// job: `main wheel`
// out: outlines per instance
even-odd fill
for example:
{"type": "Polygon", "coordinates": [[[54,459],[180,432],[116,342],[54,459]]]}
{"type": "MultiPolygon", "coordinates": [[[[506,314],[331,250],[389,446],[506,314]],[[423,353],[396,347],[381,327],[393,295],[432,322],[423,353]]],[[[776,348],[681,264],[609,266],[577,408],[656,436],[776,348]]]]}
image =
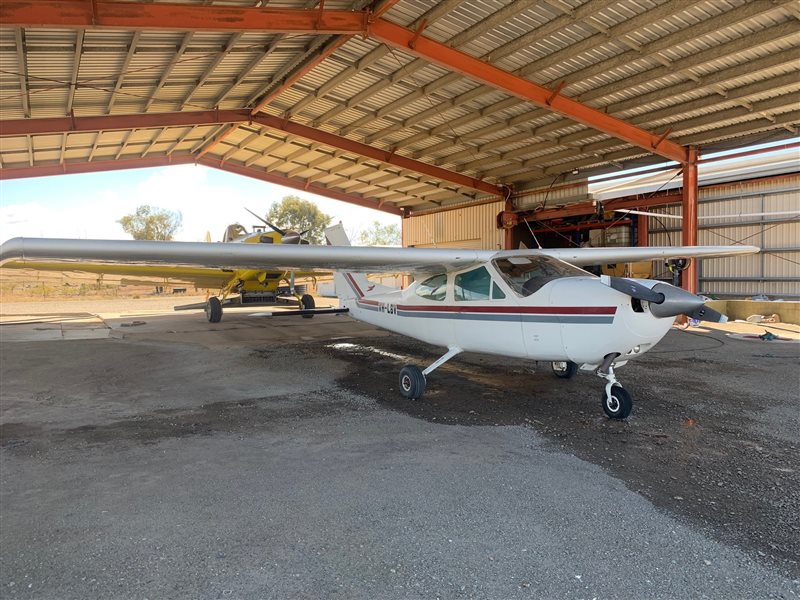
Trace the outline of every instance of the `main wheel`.
{"type": "MultiPolygon", "coordinates": [[[[301,296],[300,302],[303,310],[313,310],[315,307],[315,301],[313,297],[309,294],[305,294],[301,296]]],[[[301,316],[304,318],[311,318],[315,315],[311,314],[305,314],[301,316]]]]}
{"type": "Polygon", "coordinates": [[[621,386],[616,384],[611,387],[611,393],[610,397],[606,395],[605,390],[603,391],[602,404],[604,411],[609,418],[619,420],[626,419],[630,414],[632,410],[632,400],[630,394],[621,386]]]}
{"type": "Polygon", "coordinates": [[[205,311],[208,321],[212,323],[217,323],[221,320],[223,311],[221,302],[218,297],[213,296],[208,299],[206,304],[205,311]]]}
{"type": "Polygon", "coordinates": [[[575,375],[578,369],[577,364],[571,361],[555,361],[551,363],[552,370],[555,376],[564,379],[570,379],[575,375]]]}
{"type": "Polygon", "coordinates": [[[426,386],[426,382],[425,377],[420,369],[413,365],[407,365],[402,368],[399,375],[399,380],[400,392],[403,397],[413,400],[420,398],[423,394],[426,386]]]}

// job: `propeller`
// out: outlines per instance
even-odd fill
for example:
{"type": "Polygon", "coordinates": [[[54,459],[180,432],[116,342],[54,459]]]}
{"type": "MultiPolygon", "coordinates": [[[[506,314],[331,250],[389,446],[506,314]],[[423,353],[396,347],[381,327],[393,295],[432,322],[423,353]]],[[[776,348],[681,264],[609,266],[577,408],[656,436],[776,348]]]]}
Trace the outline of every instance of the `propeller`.
{"type": "Polygon", "coordinates": [[[673,317],[684,314],[691,318],[712,322],[726,323],[728,317],[705,305],[703,298],[677,287],[663,283],[659,283],[650,288],[631,279],[607,276],[603,275],[601,279],[602,283],[618,291],[641,301],[648,301],[650,313],[659,318],[673,317]]]}
{"type": "Polygon", "coordinates": [[[269,227],[281,235],[281,244],[298,244],[307,245],[311,243],[303,237],[312,229],[307,229],[299,233],[296,231],[290,229],[284,230],[276,226],[249,209],[245,207],[248,212],[269,227]]]}
{"type": "Polygon", "coordinates": [[[269,222],[265,219],[249,209],[244,207],[246,211],[247,211],[258,219],[263,223],[278,233],[283,237],[283,236],[287,235],[288,232],[281,229],[269,222]]]}

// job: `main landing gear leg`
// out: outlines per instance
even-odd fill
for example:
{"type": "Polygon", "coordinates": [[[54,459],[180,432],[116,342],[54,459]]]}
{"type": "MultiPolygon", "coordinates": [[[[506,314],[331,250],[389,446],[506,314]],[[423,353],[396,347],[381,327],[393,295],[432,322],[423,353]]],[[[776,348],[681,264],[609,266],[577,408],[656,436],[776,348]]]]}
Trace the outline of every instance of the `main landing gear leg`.
{"type": "Polygon", "coordinates": [[[414,400],[418,399],[423,395],[426,385],[426,376],[443,364],[458,354],[462,352],[462,349],[457,347],[450,347],[446,353],[423,371],[414,365],[406,365],[401,369],[399,378],[400,392],[403,397],[414,400]]]}
{"type": "Polygon", "coordinates": [[[617,358],[618,354],[609,354],[605,359],[603,363],[598,369],[597,374],[607,381],[602,398],[602,404],[604,411],[609,418],[619,420],[625,419],[630,415],[632,408],[632,400],[630,395],[616,379],[612,363],[617,358]]]}

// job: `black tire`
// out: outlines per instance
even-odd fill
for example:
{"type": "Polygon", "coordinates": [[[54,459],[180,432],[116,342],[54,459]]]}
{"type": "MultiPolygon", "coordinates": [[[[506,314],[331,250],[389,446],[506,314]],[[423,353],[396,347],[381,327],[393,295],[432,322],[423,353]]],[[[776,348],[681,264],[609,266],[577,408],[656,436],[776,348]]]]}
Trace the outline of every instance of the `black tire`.
{"type": "Polygon", "coordinates": [[[566,379],[570,379],[577,373],[578,365],[571,361],[555,361],[550,364],[554,375],[559,378],[566,379]]]}
{"type": "Polygon", "coordinates": [[[615,384],[611,389],[611,398],[607,398],[605,391],[603,391],[602,402],[603,410],[610,419],[621,420],[626,419],[630,414],[632,410],[632,400],[630,394],[622,386],[615,384]]]}
{"type": "Polygon", "coordinates": [[[413,365],[406,365],[401,370],[399,376],[399,386],[401,395],[407,399],[415,400],[420,398],[424,393],[426,385],[426,381],[425,377],[420,369],[413,365]]]}
{"type": "MultiPolygon", "coordinates": [[[[303,294],[300,300],[301,306],[303,310],[313,310],[315,307],[315,301],[313,297],[308,294],[303,294]]],[[[315,315],[311,314],[305,314],[301,316],[304,318],[311,318],[315,315]]]]}
{"type": "Polygon", "coordinates": [[[216,297],[211,296],[206,303],[205,311],[208,321],[212,323],[217,323],[221,321],[223,311],[221,301],[216,297]]]}

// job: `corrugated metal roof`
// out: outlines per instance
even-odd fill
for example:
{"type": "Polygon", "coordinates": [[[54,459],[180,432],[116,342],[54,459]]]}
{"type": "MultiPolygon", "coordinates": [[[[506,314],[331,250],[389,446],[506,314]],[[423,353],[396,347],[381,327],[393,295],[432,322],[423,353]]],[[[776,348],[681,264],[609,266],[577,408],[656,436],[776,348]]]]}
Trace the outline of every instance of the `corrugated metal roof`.
{"type": "MultiPolygon", "coordinates": [[[[631,160],[638,165],[665,160],[578,123],[363,36],[353,36],[313,68],[303,70],[335,36],[246,32],[37,28],[0,26],[0,119],[115,115],[248,108],[266,93],[276,93],[262,111],[464,175],[525,190],[559,174],[566,179],[618,169],[631,160]],[[300,69],[301,76],[285,84],[300,69]]],[[[382,18],[411,29],[427,18],[423,35],[552,89],[564,81],[562,93],[657,134],[671,127],[669,139],[708,150],[731,147],[755,138],[780,139],[797,135],[800,94],[800,10],[793,1],[753,2],[746,0],[565,0],[549,3],[503,0],[398,0],[382,18]]],[[[289,176],[296,184],[321,186],[402,207],[433,208],[487,195],[483,192],[402,168],[266,127],[245,125],[214,143],[228,128],[224,125],[168,126],[67,135],[4,136],[0,141],[0,162],[5,176],[16,168],[61,164],[90,168],[92,161],[202,152],[230,164],[289,176]]],[[[308,8],[316,5],[308,0],[270,1],[269,8],[308,8]]],[[[327,0],[325,10],[360,8],[365,2],[327,0]]],[[[253,7],[255,0],[203,2],[203,5],[253,7]]],[[[199,5],[191,0],[172,0],[182,4],[199,5]]]]}

